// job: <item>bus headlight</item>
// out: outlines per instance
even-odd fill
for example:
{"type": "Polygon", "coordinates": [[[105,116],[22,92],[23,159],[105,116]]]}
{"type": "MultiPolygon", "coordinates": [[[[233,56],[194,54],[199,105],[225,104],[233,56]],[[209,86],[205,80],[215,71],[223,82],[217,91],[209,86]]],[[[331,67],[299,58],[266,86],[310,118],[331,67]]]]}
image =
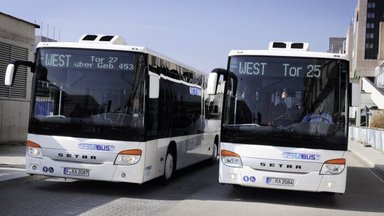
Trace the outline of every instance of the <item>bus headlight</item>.
{"type": "Polygon", "coordinates": [[[126,150],[119,152],[119,153],[116,158],[114,164],[117,165],[133,165],[139,162],[140,159],[142,154],[142,150],[138,149],[132,149],[130,150],[126,150]]]}
{"type": "Polygon", "coordinates": [[[337,175],[343,172],[345,168],[346,161],[344,158],[340,158],[338,159],[334,159],[325,161],[321,169],[320,174],[325,175],[337,175]]]}
{"type": "Polygon", "coordinates": [[[240,157],[241,156],[236,153],[226,150],[221,150],[221,152],[220,156],[223,163],[224,164],[227,166],[233,167],[242,168],[242,162],[240,157]]]}
{"type": "Polygon", "coordinates": [[[43,158],[41,147],[40,145],[31,141],[27,141],[26,144],[26,146],[27,154],[32,157],[37,158],[43,158]]]}

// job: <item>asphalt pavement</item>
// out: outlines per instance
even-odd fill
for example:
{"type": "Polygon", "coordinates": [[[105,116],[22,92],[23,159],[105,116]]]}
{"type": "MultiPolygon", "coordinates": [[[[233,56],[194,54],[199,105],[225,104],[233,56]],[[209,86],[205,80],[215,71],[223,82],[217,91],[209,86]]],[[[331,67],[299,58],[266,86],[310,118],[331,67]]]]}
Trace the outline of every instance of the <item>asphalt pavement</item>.
{"type": "MultiPolygon", "coordinates": [[[[25,167],[26,161],[25,156],[26,152],[25,149],[25,145],[21,143],[12,143],[8,144],[0,144],[0,187],[15,184],[24,183],[44,178],[41,176],[32,176],[28,175],[25,171],[25,167]]],[[[379,173],[384,175],[384,152],[379,151],[371,147],[366,147],[361,143],[357,142],[353,140],[349,140],[349,149],[350,153],[354,154],[369,166],[379,173]]]]}

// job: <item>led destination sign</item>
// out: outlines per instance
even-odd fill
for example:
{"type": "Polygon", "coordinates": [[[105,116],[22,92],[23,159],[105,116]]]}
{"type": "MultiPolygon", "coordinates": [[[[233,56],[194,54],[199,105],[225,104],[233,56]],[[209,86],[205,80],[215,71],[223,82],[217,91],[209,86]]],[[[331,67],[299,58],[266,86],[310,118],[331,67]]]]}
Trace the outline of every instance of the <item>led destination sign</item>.
{"type": "Polygon", "coordinates": [[[130,53],[123,53],[103,51],[97,51],[89,52],[81,50],[66,50],[69,52],[58,52],[61,50],[52,50],[53,52],[45,52],[40,56],[41,62],[45,67],[52,68],[59,68],[82,69],[92,69],[115,70],[132,71],[135,69],[135,65],[133,64],[135,55],[130,53]]]}
{"type": "Polygon", "coordinates": [[[310,59],[306,58],[302,59],[282,58],[269,58],[264,61],[262,57],[232,57],[231,59],[230,70],[241,76],[257,76],[280,77],[297,77],[316,78],[320,78],[322,75],[322,68],[327,64],[328,60],[324,59],[310,59]]]}

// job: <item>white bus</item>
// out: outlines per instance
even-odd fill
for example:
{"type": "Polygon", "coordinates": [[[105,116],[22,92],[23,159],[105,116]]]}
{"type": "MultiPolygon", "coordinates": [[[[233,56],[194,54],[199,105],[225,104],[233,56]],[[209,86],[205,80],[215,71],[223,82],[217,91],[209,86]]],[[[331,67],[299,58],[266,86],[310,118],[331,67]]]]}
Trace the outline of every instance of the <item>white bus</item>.
{"type": "Polygon", "coordinates": [[[265,188],[322,192],[345,193],[347,171],[346,166],[346,156],[348,140],[348,94],[349,65],[346,55],[340,54],[313,52],[308,51],[308,43],[276,42],[271,42],[268,50],[230,50],[227,70],[214,70],[209,77],[207,91],[211,94],[215,94],[216,82],[222,74],[226,82],[223,106],[220,151],[219,182],[227,184],[265,188]]]}
{"type": "Polygon", "coordinates": [[[35,62],[16,61],[8,66],[5,83],[10,86],[19,65],[29,66],[34,73],[29,126],[27,140],[26,169],[27,173],[57,177],[135,183],[141,183],[159,177],[166,183],[177,170],[204,160],[210,159],[214,162],[218,154],[220,119],[204,112],[213,98],[208,98],[205,89],[205,78],[203,74],[192,68],[164,56],[145,47],[128,46],[120,36],[84,35],[79,42],[42,42],[37,45],[35,62]]]}

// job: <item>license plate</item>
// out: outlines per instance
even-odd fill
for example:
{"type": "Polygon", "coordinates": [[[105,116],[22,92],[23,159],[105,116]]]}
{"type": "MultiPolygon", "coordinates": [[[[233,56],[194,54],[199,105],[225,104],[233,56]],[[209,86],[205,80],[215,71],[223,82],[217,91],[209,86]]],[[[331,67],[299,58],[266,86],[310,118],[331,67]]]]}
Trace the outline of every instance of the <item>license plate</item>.
{"type": "Polygon", "coordinates": [[[266,183],[268,184],[275,185],[292,186],[294,186],[295,181],[294,179],[282,178],[267,177],[266,179],[266,183]]]}
{"type": "Polygon", "coordinates": [[[71,168],[69,168],[65,167],[64,169],[64,173],[65,175],[78,176],[83,176],[88,177],[90,172],[89,171],[88,169],[71,168]]]}

